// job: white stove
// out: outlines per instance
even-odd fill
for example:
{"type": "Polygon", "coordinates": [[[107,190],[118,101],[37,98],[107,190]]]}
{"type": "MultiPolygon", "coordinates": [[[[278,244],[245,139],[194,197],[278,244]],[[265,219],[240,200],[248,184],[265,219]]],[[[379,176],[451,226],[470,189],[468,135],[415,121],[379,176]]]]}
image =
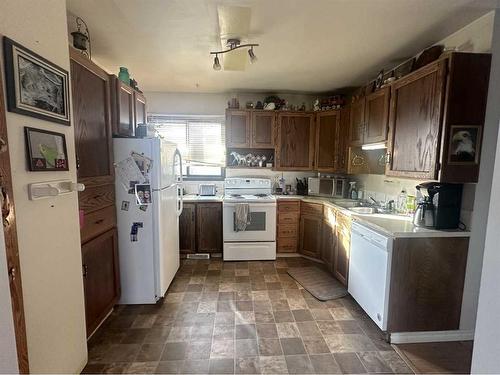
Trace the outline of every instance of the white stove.
{"type": "Polygon", "coordinates": [[[223,260],[276,260],[276,199],[272,194],[272,185],[270,179],[260,178],[226,178],[224,183],[223,214],[223,233],[224,245],[223,260]],[[241,204],[248,204],[248,221],[245,230],[238,230],[235,223],[237,206],[241,204]]]}

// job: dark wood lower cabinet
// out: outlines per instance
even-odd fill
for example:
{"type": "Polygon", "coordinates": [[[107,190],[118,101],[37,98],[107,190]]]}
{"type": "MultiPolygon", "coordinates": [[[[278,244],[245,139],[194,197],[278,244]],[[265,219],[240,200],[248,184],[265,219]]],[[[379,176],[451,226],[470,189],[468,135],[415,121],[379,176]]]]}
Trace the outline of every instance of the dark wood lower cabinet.
{"type": "Polygon", "coordinates": [[[335,229],[328,220],[323,220],[322,227],[322,237],[320,257],[325,264],[326,268],[331,272],[333,272],[334,260],[335,250],[336,244],[335,229]]]}
{"type": "Polygon", "coordinates": [[[195,218],[196,212],[196,205],[193,203],[184,203],[182,212],[179,219],[179,228],[180,250],[180,254],[190,254],[196,252],[196,222],[195,218]]]}
{"type": "Polygon", "coordinates": [[[320,256],[321,241],[322,235],[322,217],[318,216],[306,215],[301,215],[300,224],[300,236],[299,253],[315,258],[319,258],[320,256]]]}
{"type": "Polygon", "coordinates": [[[218,253],[222,252],[222,203],[196,203],[196,225],[197,247],[197,252],[202,253],[218,253]]]}
{"type": "Polygon", "coordinates": [[[183,210],[179,222],[180,249],[180,253],[185,255],[195,253],[222,253],[222,204],[218,202],[212,202],[210,203],[184,203],[183,210]]]}
{"type": "Polygon", "coordinates": [[[115,228],[106,232],[82,245],[82,253],[83,273],[85,300],[86,320],[87,336],[89,336],[98,326],[117,302],[120,296],[120,285],[117,240],[117,230],[115,228]]]}
{"type": "Polygon", "coordinates": [[[349,262],[351,227],[351,218],[337,211],[336,218],[337,223],[335,232],[336,240],[333,271],[335,277],[347,287],[348,282],[349,262]]]}

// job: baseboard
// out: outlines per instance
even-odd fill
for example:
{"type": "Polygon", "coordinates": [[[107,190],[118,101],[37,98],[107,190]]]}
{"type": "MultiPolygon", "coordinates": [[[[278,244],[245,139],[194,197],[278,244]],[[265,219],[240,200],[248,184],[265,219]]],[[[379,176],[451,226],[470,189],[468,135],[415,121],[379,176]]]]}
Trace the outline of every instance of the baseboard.
{"type": "Polygon", "coordinates": [[[450,331],[437,331],[415,332],[399,332],[390,334],[390,343],[393,344],[421,343],[430,342],[438,342],[461,341],[468,341],[474,339],[474,330],[452,330],[450,331]]]}
{"type": "Polygon", "coordinates": [[[293,253],[277,253],[276,256],[278,258],[286,258],[301,257],[301,254],[295,252],[293,253]]]}

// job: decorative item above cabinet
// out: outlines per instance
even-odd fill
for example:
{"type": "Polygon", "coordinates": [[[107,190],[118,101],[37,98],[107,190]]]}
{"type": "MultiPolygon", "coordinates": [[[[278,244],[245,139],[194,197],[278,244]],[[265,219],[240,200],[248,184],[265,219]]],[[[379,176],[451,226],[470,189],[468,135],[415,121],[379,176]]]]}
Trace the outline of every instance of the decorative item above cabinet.
{"type": "Polygon", "coordinates": [[[391,86],[391,97],[386,175],[413,178],[435,180],[451,183],[464,183],[477,182],[479,169],[482,135],[485,115],[491,58],[491,54],[450,53],[394,82],[391,86]]]}

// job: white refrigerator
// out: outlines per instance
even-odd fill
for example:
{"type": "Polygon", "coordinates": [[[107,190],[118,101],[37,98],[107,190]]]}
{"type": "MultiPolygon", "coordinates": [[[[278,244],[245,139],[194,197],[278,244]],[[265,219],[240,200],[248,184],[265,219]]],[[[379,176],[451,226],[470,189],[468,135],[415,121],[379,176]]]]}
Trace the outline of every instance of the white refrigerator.
{"type": "Polygon", "coordinates": [[[179,267],[179,244],[178,223],[182,208],[182,160],[176,145],[155,137],[139,139],[127,138],[114,138],[114,157],[116,169],[116,199],[121,289],[120,304],[154,304],[164,296],[179,267]],[[145,180],[132,176],[138,171],[134,168],[134,160],[152,161],[150,167],[135,163],[143,168],[140,170],[145,180]],[[141,198],[136,192],[135,183],[143,190],[141,198]],[[147,201],[141,200],[144,196],[144,186],[149,192],[147,201]]]}

